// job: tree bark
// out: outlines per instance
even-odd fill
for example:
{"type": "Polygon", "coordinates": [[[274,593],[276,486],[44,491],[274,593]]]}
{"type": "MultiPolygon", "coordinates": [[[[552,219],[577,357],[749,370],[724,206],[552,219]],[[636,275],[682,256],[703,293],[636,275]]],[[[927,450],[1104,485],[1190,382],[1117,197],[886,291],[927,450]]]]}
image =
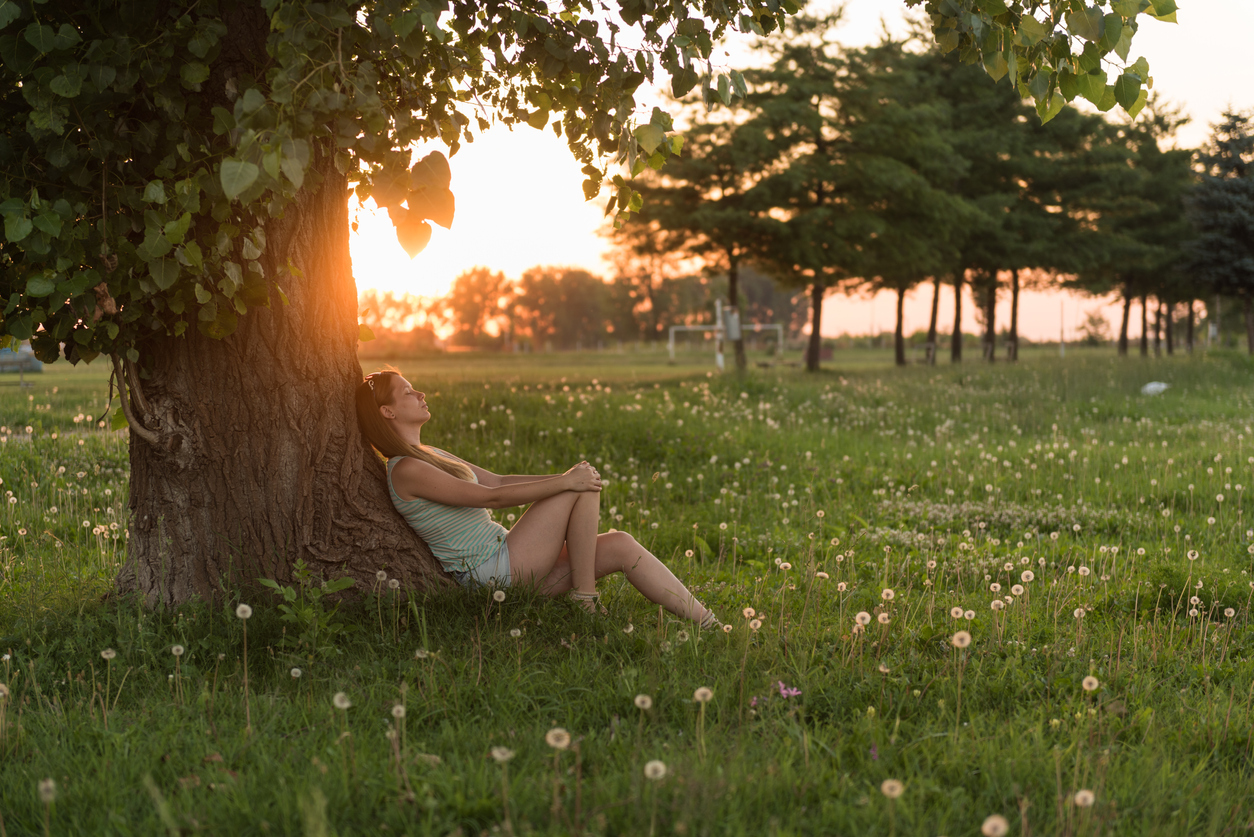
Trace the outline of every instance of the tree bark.
{"type": "Polygon", "coordinates": [[[1162,304],[1161,300],[1156,300],[1156,306],[1154,316],[1154,330],[1153,334],[1154,354],[1156,358],[1161,355],[1162,308],[1162,304]]]}
{"type": "Polygon", "coordinates": [[[1148,357],[1148,326],[1147,295],[1142,294],[1140,298],[1141,318],[1140,353],[1141,357],[1148,357]]]}
{"type": "Polygon", "coordinates": [[[261,577],[290,582],[294,562],[301,558],[324,578],[348,574],[369,588],[381,568],[410,590],[450,583],[428,549],[391,505],[383,464],[359,434],[353,392],[363,375],[357,357],[356,290],[349,256],[346,182],[323,153],[313,164],[323,180],[319,189],[305,188],[280,220],[267,224],[267,273],[282,279],[290,304],[271,291],[270,307],[250,310],[232,336],[216,342],[191,329],[184,338],[161,338],[141,347],[142,394],[132,390],[129,407],[143,427],[130,432],[131,518],[127,560],[115,583],[119,592],[140,594],[149,606],[173,606],[195,597],[214,600],[261,577]]]}
{"type": "Polygon", "coordinates": [[[903,317],[905,289],[898,287],[897,294],[895,334],[894,338],[895,362],[897,366],[906,366],[903,317]]]}
{"type": "Polygon", "coordinates": [[[983,349],[984,359],[990,363],[995,362],[995,315],[996,293],[996,278],[994,275],[985,290],[984,300],[985,328],[983,339],[983,349]]]}
{"type": "Polygon", "coordinates": [[[962,344],[963,340],[962,327],[962,293],[964,281],[965,270],[961,268],[955,271],[953,279],[955,298],[955,308],[953,330],[951,340],[951,363],[959,363],[962,359],[962,344]]]}
{"type": "Polygon", "coordinates": [[[1189,299],[1187,303],[1186,326],[1186,351],[1189,355],[1193,353],[1195,340],[1194,329],[1194,299],[1189,299]]]}
{"type": "Polygon", "coordinates": [[[1012,274],[1012,298],[1011,315],[1007,345],[1007,356],[1009,361],[1018,362],[1018,340],[1017,325],[1019,302],[1020,286],[1018,270],[1014,270],[1012,274]]]}
{"type": "Polygon", "coordinates": [[[728,291],[728,303],[730,308],[736,315],[740,329],[737,339],[733,340],[736,370],[742,373],[747,367],[747,362],[743,332],[743,325],[739,303],[738,274],[739,263],[737,258],[729,252],[728,291]]]}
{"type": "Polygon", "coordinates": [[[1162,308],[1166,313],[1166,318],[1163,323],[1167,342],[1167,355],[1175,354],[1175,334],[1171,327],[1171,320],[1175,318],[1175,302],[1166,302],[1162,308]]]}
{"type": "Polygon", "coordinates": [[[820,282],[816,281],[811,288],[811,317],[812,331],[809,341],[806,356],[806,369],[810,372],[817,372],[820,367],[821,341],[820,328],[824,293],[826,289],[820,282]]]}
{"type": "Polygon", "coordinates": [[[931,308],[926,350],[926,364],[935,366],[937,357],[937,336],[939,295],[942,283],[941,279],[938,275],[934,280],[934,293],[931,308]]]}
{"type": "Polygon", "coordinates": [[[1123,297],[1122,316],[1118,342],[1117,355],[1123,357],[1128,355],[1128,334],[1131,304],[1132,300],[1125,290],[1123,297]]]}

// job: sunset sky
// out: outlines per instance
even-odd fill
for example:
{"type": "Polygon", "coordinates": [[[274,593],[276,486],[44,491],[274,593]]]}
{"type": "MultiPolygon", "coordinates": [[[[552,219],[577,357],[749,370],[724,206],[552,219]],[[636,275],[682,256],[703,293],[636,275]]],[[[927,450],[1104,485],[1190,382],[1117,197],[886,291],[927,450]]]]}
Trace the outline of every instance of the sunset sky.
{"type": "MultiPolygon", "coordinates": [[[[600,236],[606,195],[592,202],[583,201],[579,168],[559,138],[524,126],[513,130],[494,127],[450,160],[458,211],[451,231],[437,228],[427,249],[411,260],[398,244],[390,222],[368,204],[358,211],[359,229],[350,239],[357,286],[433,297],[443,294],[460,271],[481,264],[515,278],[525,269],[542,264],[581,266],[604,276],[606,241],[600,236]]],[[[1180,146],[1195,146],[1205,141],[1209,126],[1228,105],[1242,110],[1254,106],[1254,88],[1247,59],[1248,39],[1254,31],[1254,0],[1180,0],[1179,25],[1164,24],[1145,17],[1132,49],[1149,60],[1157,94],[1182,107],[1194,120],[1179,133],[1180,146]]],[[[1062,324],[1071,335],[1088,310],[1099,309],[1117,326],[1118,309],[1099,300],[1060,294],[1030,295],[1021,301],[1021,334],[1030,339],[1056,339],[1062,324]]],[[[834,296],[825,304],[823,334],[879,332],[893,329],[893,299],[885,294],[877,298],[834,296]]],[[[843,43],[854,46],[877,42],[884,26],[894,33],[903,32],[904,0],[848,0],[844,24],[836,32],[843,43]]],[[[907,297],[906,331],[926,326],[931,297],[930,286],[907,297]]],[[[942,293],[940,321],[952,322],[952,293],[942,293]]],[[[1008,297],[997,314],[1002,323],[1009,314],[1008,297]]],[[[967,331],[975,329],[968,315],[967,331]]]]}

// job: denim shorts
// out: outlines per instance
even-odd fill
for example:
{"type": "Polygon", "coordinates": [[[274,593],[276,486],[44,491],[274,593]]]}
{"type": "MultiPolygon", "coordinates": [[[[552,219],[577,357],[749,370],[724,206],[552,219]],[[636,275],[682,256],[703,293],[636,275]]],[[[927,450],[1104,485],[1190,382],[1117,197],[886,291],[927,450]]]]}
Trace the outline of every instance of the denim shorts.
{"type": "Polygon", "coordinates": [[[495,555],[468,571],[454,571],[450,573],[460,585],[469,589],[475,589],[481,587],[489,587],[498,589],[510,586],[510,562],[508,545],[507,541],[502,541],[495,555]]]}

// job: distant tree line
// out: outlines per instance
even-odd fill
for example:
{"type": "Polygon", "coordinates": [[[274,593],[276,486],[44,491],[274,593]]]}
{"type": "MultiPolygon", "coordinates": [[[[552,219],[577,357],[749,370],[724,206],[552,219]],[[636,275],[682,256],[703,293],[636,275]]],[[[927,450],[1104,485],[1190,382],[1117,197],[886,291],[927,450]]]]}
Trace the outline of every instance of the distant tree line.
{"type": "MultiPolygon", "coordinates": [[[[1181,319],[1186,347],[1193,347],[1196,300],[1230,297],[1242,313],[1248,341],[1254,353],[1254,134],[1249,115],[1226,113],[1203,151],[1168,148],[1183,118],[1153,99],[1137,121],[1118,121],[1068,108],[1044,124],[1017,88],[994,82],[990,72],[934,50],[916,51],[897,41],[851,50],[828,41],[834,18],[797,17],[786,35],[763,40],[765,67],[744,73],[744,92],[724,91],[725,109],[693,113],[682,154],[656,172],[643,158],[634,164],[644,198],[642,210],[614,231],[618,246],[644,260],[680,255],[727,274],[729,303],[740,303],[739,275],[749,265],[810,297],[811,334],[806,366],[817,369],[823,300],[832,290],[889,290],[897,295],[896,362],[906,362],[902,312],[905,293],[922,283],[933,286],[927,357],[935,362],[939,289],[949,283],[957,301],[951,334],[962,333],[964,285],[970,287],[983,331],[982,356],[991,362],[997,355],[997,296],[1009,292],[1012,307],[1002,343],[1006,358],[1017,359],[1019,296],[1024,288],[1068,287],[1097,295],[1119,294],[1124,302],[1117,347],[1126,355],[1133,303],[1141,316],[1141,353],[1148,353],[1151,332],[1173,352],[1181,319]]],[[[1059,79],[1082,94],[1106,78],[1099,64],[1082,58],[1059,79]]],[[[951,358],[962,360],[963,340],[951,340],[951,358]]],[[[1102,111],[1114,107],[1094,94],[1102,111]]]]}

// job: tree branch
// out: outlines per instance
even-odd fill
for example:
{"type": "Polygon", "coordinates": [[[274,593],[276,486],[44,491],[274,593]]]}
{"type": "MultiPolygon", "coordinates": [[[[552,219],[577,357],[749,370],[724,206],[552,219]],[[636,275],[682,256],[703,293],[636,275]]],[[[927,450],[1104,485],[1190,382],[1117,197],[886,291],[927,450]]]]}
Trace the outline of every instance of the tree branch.
{"type": "Polygon", "coordinates": [[[133,432],[153,446],[160,448],[160,437],[154,432],[142,424],[136,416],[132,406],[130,397],[131,389],[125,383],[122,361],[115,355],[110,355],[114,370],[114,374],[118,384],[121,404],[129,425],[133,432]]]}

